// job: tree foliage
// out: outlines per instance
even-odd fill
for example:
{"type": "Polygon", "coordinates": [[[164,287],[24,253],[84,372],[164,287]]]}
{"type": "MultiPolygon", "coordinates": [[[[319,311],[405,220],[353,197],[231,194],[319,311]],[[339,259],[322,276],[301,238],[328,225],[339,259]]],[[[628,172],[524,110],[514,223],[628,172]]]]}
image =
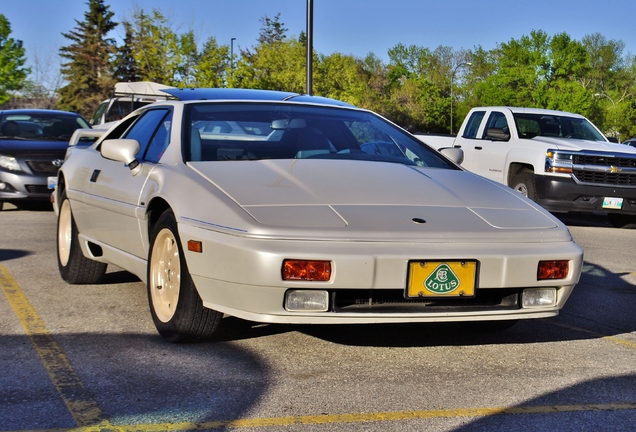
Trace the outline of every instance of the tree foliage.
{"type": "MultiPolygon", "coordinates": [[[[329,55],[313,52],[313,94],[342,100],[358,106],[371,109],[408,128],[431,132],[456,131],[466,113],[474,106],[502,105],[546,108],[570,111],[586,115],[608,135],[625,138],[636,135],[636,61],[633,55],[623,53],[625,47],[623,41],[609,40],[596,32],[577,41],[565,33],[550,35],[541,30],[533,30],[529,34],[503,42],[488,50],[478,46],[469,50],[440,46],[434,48],[400,43],[388,50],[386,62],[372,52],[363,58],[337,53],[329,55]]],[[[305,93],[307,38],[305,34],[289,35],[280,15],[260,18],[261,27],[254,45],[230,57],[230,46],[219,44],[213,36],[199,44],[199,36],[192,30],[179,33],[157,8],[148,13],[138,8],[134,10],[132,21],[124,23],[126,37],[115,53],[113,41],[106,36],[116,25],[103,0],[88,0],[89,12],[75,30],[64,35],[74,43],[61,49],[62,56],[69,61],[61,69],[68,83],[60,92],[60,107],[82,112],[109,93],[115,81],[152,81],[180,87],[235,87],[278,90],[305,93]]],[[[18,50],[18,59],[25,53],[18,50]]]]}
{"type": "Polygon", "coordinates": [[[20,90],[25,86],[27,76],[30,72],[29,68],[24,67],[26,61],[25,50],[21,41],[9,37],[11,33],[11,27],[7,18],[2,14],[0,14],[0,104],[4,103],[10,99],[9,92],[20,90]]]}
{"type": "Polygon", "coordinates": [[[68,33],[63,33],[64,37],[70,40],[71,44],[60,49],[60,56],[68,61],[62,64],[61,72],[68,83],[60,89],[58,105],[61,109],[77,112],[89,117],[102,100],[112,92],[114,80],[111,64],[112,57],[116,50],[115,40],[106,36],[119,24],[111,20],[114,14],[110,11],[108,6],[104,4],[104,0],[88,0],[89,9],[84,15],[84,21],[76,21],[77,26],[68,33]]]}

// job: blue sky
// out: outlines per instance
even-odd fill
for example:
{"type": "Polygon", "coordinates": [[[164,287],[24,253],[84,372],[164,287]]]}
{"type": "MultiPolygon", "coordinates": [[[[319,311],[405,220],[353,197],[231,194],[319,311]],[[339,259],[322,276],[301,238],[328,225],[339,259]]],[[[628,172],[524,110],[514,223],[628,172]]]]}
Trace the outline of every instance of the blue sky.
{"type": "MultiPolygon", "coordinates": [[[[625,44],[625,53],[636,54],[636,33],[631,22],[636,15],[636,0],[535,0],[531,1],[489,0],[446,0],[442,1],[406,0],[314,0],[314,47],[321,55],[336,52],[363,57],[372,52],[387,61],[387,50],[398,44],[423,46],[433,49],[441,45],[469,49],[479,46],[489,50],[501,42],[527,35],[533,30],[545,30],[550,36],[564,31],[577,40],[588,34],[600,33],[609,39],[622,40],[625,44]]],[[[214,36],[219,44],[230,44],[230,39],[235,38],[234,49],[254,47],[261,26],[260,19],[266,15],[272,18],[279,12],[289,35],[297,35],[306,28],[306,0],[106,0],[117,22],[132,19],[134,6],[149,12],[155,8],[168,18],[173,29],[179,32],[194,30],[201,44],[210,36],[214,36]]],[[[39,58],[56,62],[59,48],[70,43],[62,34],[76,27],[75,20],[83,20],[88,7],[85,0],[0,0],[0,12],[8,18],[12,27],[11,37],[23,41],[30,62],[36,53],[39,58]]],[[[124,37],[121,26],[110,35],[118,39],[124,37]]]]}

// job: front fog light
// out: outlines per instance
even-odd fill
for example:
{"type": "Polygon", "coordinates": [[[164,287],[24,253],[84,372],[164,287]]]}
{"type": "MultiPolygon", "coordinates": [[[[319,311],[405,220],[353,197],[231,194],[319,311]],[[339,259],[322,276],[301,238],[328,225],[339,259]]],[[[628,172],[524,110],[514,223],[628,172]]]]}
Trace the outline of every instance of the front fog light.
{"type": "Polygon", "coordinates": [[[523,290],[522,297],[522,308],[528,308],[551,307],[556,306],[556,288],[532,288],[523,290]]]}
{"type": "Polygon", "coordinates": [[[328,292],[321,290],[290,290],[286,292],[285,309],[292,312],[301,311],[324,312],[328,310],[328,292]]]}

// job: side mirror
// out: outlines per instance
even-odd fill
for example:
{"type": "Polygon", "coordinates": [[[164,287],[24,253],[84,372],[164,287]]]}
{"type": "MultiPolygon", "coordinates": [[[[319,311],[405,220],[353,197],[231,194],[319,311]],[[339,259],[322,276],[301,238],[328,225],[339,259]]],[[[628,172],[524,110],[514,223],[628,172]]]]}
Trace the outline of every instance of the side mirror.
{"type": "Polygon", "coordinates": [[[139,170],[140,163],[134,158],[140,149],[140,145],[137,140],[129,139],[112,139],[108,140],[104,140],[100,146],[100,153],[104,158],[116,161],[123,162],[135,175],[139,170]]]}
{"type": "Polygon", "coordinates": [[[510,138],[510,134],[503,131],[505,130],[501,128],[488,128],[486,132],[486,139],[490,139],[498,141],[508,141],[510,138]]]}
{"type": "Polygon", "coordinates": [[[440,148],[438,151],[450,159],[454,162],[460,166],[464,159],[464,153],[462,149],[460,148],[450,147],[448,148],[440,148]]]}

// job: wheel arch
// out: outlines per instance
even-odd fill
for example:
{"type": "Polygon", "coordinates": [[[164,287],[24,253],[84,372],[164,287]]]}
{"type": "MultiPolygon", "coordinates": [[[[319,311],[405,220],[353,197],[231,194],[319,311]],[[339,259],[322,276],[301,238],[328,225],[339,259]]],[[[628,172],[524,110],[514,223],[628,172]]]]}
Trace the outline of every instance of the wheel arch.
{"type": "Polygon", "coordinates": [[[512,180],[521,172],[525,169],[527,169],[534,173],[534,167],[528,163],[514,162],[509,165],[508,172],[506,179],[506,185],[512,188],[511,184],[512,180]]]}
{"type": "Polygon", "coordinates": [[[149,240],[152,232],[159,218],[163,212],[172,208],[169,204],[164,198],[160,197],[154,197],[150,202],[147,208],[146,214],[147,216],[147,235],[149,240]]]}

